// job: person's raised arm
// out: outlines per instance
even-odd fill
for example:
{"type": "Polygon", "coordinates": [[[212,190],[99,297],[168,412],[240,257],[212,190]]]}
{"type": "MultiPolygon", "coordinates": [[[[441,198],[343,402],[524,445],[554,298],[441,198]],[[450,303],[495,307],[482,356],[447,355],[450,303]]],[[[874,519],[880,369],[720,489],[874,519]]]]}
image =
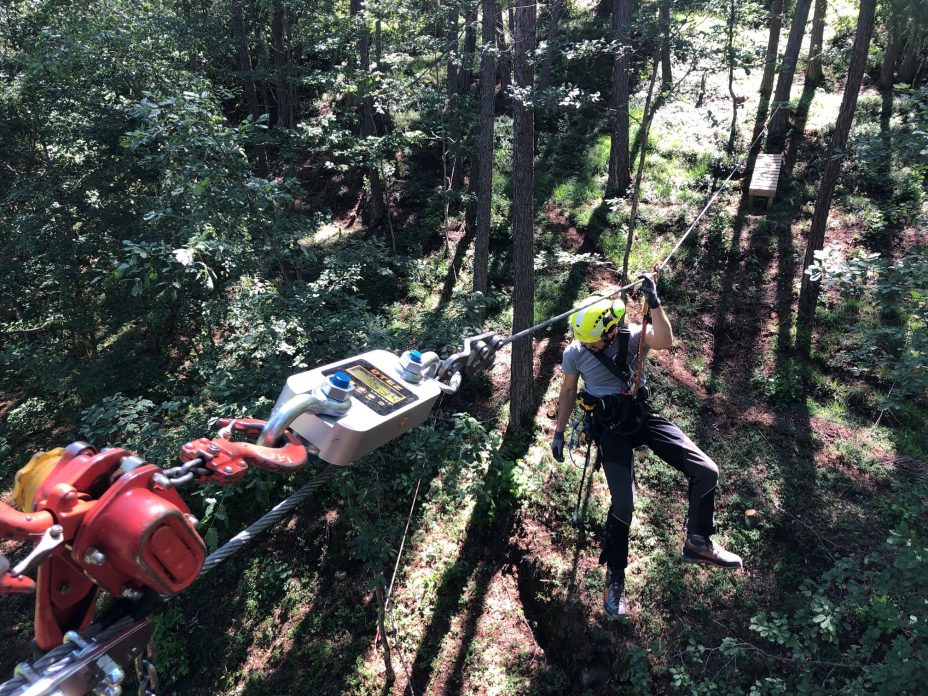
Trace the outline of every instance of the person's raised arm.
{"type": "Polygon", "coordinates": [[[658,298],[656,284],[651,274],[643,274],[638,277],[642,280],[640,289],[647,301],[651,319],[651,323],[645,336],[645,342],[648,347],[655,350],[665,350],[672,347],[674,340],[672,328],[658,298]]]}
{"type": "Polygon", "coordinates": [[[651,320],[645,339],[646,345],[650,348],[656,350],[665,350],[672,347],[674,340],[672,328],[666,315],[662,307],[650,310],[651,320]]]}

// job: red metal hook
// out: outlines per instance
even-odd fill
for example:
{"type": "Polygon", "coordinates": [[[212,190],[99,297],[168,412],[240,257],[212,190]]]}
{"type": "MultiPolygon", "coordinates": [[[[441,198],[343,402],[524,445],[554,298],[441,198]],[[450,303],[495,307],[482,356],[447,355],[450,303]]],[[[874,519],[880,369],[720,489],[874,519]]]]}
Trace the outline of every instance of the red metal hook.
{"type": "Polygon", "coordinates": [[[29,513],[21,512],[0,501],[0,538],[10,538],[22,540],[30,539],[34,540],[42,536],[45,532],[55,521],[52,515],[46,511],[33,512],[29,513]]]}
{"type": "Polygon", "coordinates": [[[180,459],[186,462],[198,457],[204,461],[204,467],[212,472],[210,480],[220,483],[230,483],[243,478],[249,465],[274,473],[287,474],[295,472],[306,464],[308,457],[306,449],[292,432],[288,431],[283,434],[285,442],[281,447],[267,447],[248,442],[231,441],[232,432],[236,432],[251,436],[258,436],[266,424],[264,420],[249,418],[219,419],[220,432],[214,439],[200,438],[181,446],[180,459]]]}

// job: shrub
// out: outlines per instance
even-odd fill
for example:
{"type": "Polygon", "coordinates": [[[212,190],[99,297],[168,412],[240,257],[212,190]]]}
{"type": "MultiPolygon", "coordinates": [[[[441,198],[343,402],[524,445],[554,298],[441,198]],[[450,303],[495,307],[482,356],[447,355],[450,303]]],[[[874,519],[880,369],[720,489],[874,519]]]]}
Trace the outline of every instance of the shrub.
{"type": "MultiPolygon", "coordinates": [[[[862,558],[842,557],[818,580],[808,579],[802,584],[800,605],[789,611],[761,612],[751,618],[749,628],[759,639],[749,641],[727,636],[716,648],[707,648],[694,640],[687,650],[691,663],[671,670],[675,686],[690,693],[714,693],[733,688],[743,677],[721,674],[726,670],[703,669],[698,676],[692,676],[697,662],[702,668],[716,652],[718,660],[738,660],[740,674],[754,680],[750,687],[750,694],[792,693],[799,694],[918,694],[928,680],[928,605],[924,600],[924,578],[928,568],[928,522],[923,513],[923,500],[928,491],[928,483],[922,481],[899,492],[885,514],[892,525],[885,543],[862,558]]],[[[740,682],[738,691],[749,686],[740,682]]]]}

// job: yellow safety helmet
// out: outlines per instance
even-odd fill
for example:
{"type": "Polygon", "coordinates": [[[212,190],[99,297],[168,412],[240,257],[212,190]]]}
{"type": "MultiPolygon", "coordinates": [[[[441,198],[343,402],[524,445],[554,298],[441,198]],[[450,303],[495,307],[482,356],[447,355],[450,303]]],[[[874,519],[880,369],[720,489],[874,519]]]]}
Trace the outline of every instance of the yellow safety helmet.
{"type": "MultiPolygon", "coordinates": [[[[570,315],[569,322],[574,338],[582,343],[592,343],[601,340],[610,329],[621,321],[625,314],[625,304],[619,299],[612,300],[603,296],[600,300],[570,315]]],[[[585,300],[584,304],[593,300],[598,296],[593,295],[585,300]]]]}

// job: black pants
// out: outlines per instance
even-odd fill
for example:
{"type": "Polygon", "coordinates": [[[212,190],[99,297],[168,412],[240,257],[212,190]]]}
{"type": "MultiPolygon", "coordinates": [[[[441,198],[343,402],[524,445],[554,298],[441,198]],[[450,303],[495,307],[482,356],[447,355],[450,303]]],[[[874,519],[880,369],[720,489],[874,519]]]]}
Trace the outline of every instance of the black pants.
{"type": "Polygon", "coordinates": [[[627,564],[630,525],[634,506],[634,486],[633,449],[645,444],[659,457],[687,477],[689,486],[689,508],[687,524],[687,532],[710,536],[714,530],[714,501],[719,467],[673,423],[655,414],[650,414],[641,429],[630,436],[617,434],[601,424],[595,424],[597,441],[601,450],[601,460],[611,494],[611,505],[606,526],[606,538],[600,561],[615,571],[624,569],[627,564]]]}

